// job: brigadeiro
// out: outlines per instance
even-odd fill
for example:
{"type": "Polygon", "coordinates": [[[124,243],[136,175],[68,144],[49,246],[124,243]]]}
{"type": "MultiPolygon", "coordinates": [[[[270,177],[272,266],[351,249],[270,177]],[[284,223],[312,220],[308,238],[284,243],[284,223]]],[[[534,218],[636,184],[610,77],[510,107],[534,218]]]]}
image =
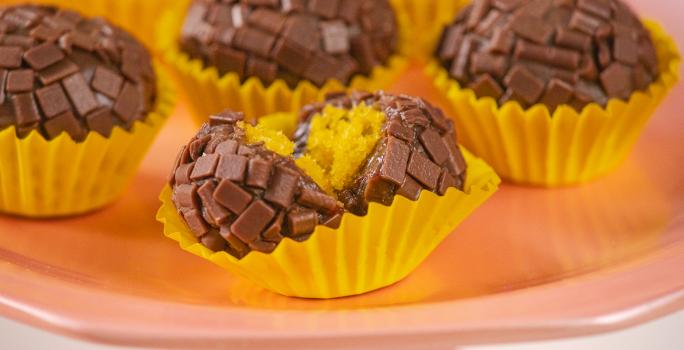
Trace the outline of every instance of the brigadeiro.
{"type": "Polygon", "coordinates": [[[86,19],[74,12],[39,6],[7,7],[0,18],[0,27],[3,32],[0,47],[0,79],[2,87],[0,94],[0,129],[15,125],[18,136],[23,137],[35,130],[48,139],[53,139],[64,131],[77,141],[83,141],[90,130],[108,137],[115,125],[129,130],[135,121],[142,121],[154,107],[156,92],[156,78],[147,50],[130,35],[100,19],[86,19]]]}
{"type": "MultiPolygon", "coordinates": [[[[388,72],[396,73],[392,58],[397,54],[398,39],[398,27],[394,11],[388,0],[289,0],[259,1],[243,0],[231,1],[209,0],[193,0],[181,20],[176,19],[178,27],[169,29],[180,33],[176,42],[166,47],[167,57],[187,80],[205,93],[197,93],[195,104],[203,119],[213,110],[226,107],[225,100],[209,101],[201,96],[211,96],[210,86],[225,96],[239,96],[243,101],[234,101],[230,107],[244,111],[249,120],[255,117],[251,105],[277,105],[269,110],[259,110],[259,116],[284,109],[294,112],[315,97],[318,89],[330,90],[334,81],[334,89],[352,85],[363,88],[373,83],[382,87],[389,84],[388,72]],[[187,59],[201,61],[202,72],[193,71],[193,66],[187,59]],[[213,69],[217,70],[217,75],[207,74],[213,69]],[[254,79],[261,84],[248,83],[254,79]]],[[[171,13],[169,18],[178,18],[178,13],[171,13]]],[[[164,35],[161,42],[170,41],[164,35]]]]}
{"type": "MultiPolygon", "coordinates": [[[[103,205],[104,196],[112,196],[111,191],[121,191],[120,184],[133,169],[137,153],[141,157],[152,138],[151,131],[160,125],[163,104],[159,95],[168,95],[168,91],[161,91],[157,86],[157,78],[148,52],[134,37],[101,18],[85,18],[76,12],[45,6],[24,5],[0,8],[0,120],[0,134],[14,133],[14,138],[3,138],[13,144],[0,146],[8,156],[18,162],[0,165],[0,181],[17,183],[23,181],[29,182],[28,191],[10,201],[0,201],[0,211],[39,216],[66,215],[103,205]],[[102,166],[112,173],[118,164],[121,180],[114,180],[112,189],[97,191],[98,195],[73,207],[67,201],[75,195],[58,198],[56,193],[68,189],[84,192],[88,188],[60,187],[61,182],[68,181],[81,182],[66,178],[63,169],[50,169],[65,163],[49,157],[68,157],[72,170],[82,166],[89,170],[111,155],[107,148],[126,147],[121,141],[129,142],[134,139],[141,139],[141,149],[129,150],[130,163],[125,156],[114,164],[102,166]],[[15,167],[27,160],[42,166],[25,172],[15,167]],[[41,187],[38,180],[52,172],[55,179],[54,183],[46,183],[50,190],[41,187]],[[73,145],[68,154],[54,154],[67,150],[65,144],[73,145]],[[97,137],[109,140],[92,145],[97,137]],[[124,133],[113,133],[117,128],[124,133]]],[[[100,181],[88,180],[85,184],[108,185],[100,181]]]]}
{"type": "MultiPolygon", "coordinates": [[[[286,254],[302,254],[301,259],[312,258],[306,254],[334,257],[322,267],[297,267],[305,269],[334,269],[335,263],[344,266],[364,254],[374,263],[388,258],[371,245],[364,245],[363,241],[382,241],[391,247],[386,254],[398,254],[397,258],[387,261],[388,266],[404,272],[401,276],[391,273],[352,292],[331,292],[318,288],[300,290],[296,295],[322,297],[322,293],[331,293],[337,296],[361,293],[398,280],[415,267],[414,262],[422,260],[459,222],[496,189],[497,177],[481,161],[466,157],[457,145],[453,124],[441,111],[420,98],[382,93],[332,93],[325,101],[305,106],[300,113],[299,127],[291,140],[281,132],[244,122],[244,114],[226,111],[213,117],[181,151],[171,176],[170,187],[161,198],[166,202],[159,215],[166,224],[166,234],[182,242],[186,239],[198,242],[214,254],[230,254],[233,258],[226,261],[248,269],[251,260],[264,259],[270,263],[286,254]],[[396,251],[400,241],[411,245],[410,251],[396,251]],[[337,242],[323,248],[317,246],[323,239],[337,242]],[[303,253],[287,252],[293,241],[296,250],[305,249],[303,253]],[[334,258],[335,248],[344,253],[334,258]],[[473,176],[470,187],[466,186],[467,178],[473,176]],[[401,254],[414,254],[414,260],[401,254]],[[422,214],[426,209],[435,215],[422,214]]],[[[292,294],[272,285],[270,289],[286,294],[292,294]]],[[[306,279],[311,270],[297,278],[306,279]]],[[[210,258],[215,262],[227,260],[210,258]]]]}
{"type": "MultiPolygon", "coordinates": [[[[660,62],[654,42],[661,38],[659,46],[667,45],[667,38],[654,23],[647,29],[629,7],[620,0],[476,0],[458,14],[454,21],[444,29],[435,57],[442,72],[437,80],[439,88],[459,111],[472,107],[480,114],[493,110],[474,106],[486,104],[483,100],[494,99],[495,109],[488,116],[506,112],[516,117],[503,116],[493,119],[476,115],[456,115],[460,129],[481,128],[475,123],[489,123],[482,130],[488,135],[495,135],[498,140],[464,140],[477,153],[489,153],[488,159],[503,176],[521,182],[550,185],[585,181],[616,166],[613,157],[596,165],[587,163],[587,157],[597,152],[590,143],[602,144],[604,135],[589,135],[597,130],[612,132],[628,131],[631,135],[621,135],[617,138],[631,141],[619,146],[621,158],[631,145],[632,134],[643,126],[644,116],[650,114],[658,99],[650,99],[645,105],[649,107],[638,110],[608,108],[611,103],[630,103],[635,93],[654,96],[652,86],[663,83],[663,75],[669,75],[670,67],[664,60],[660,62]],[[492,149],[499,146],[518,147],[517,142],[530,146],[531,142],[522,139],[518,130],[533,130],[542,134],[527,133],[527,137],[542,139],[557,137],[558,147],[548,149],[567,150],[568,138],[559,133],[549,136],[550,129],[568,131],[574,139],[589,143],[578,145],[579,153],[574,150],[557,157],[566,161],[579,158],[578,168],[581,174],[565,169],[553,169],[556,158],[543,150],[532,152],[492,149]],[[604,127],[596,124],[593,130],[569,131],[569,125],[583,125],[564,119],[575,118],[580,114],[591,114],[603,123],[615,123],[612,114],[635,114],[641,115],[623,115],[615,118],[630,118],[631,129],[604,127]],[[522,165],[523,160],[511,159],[510,152],[521,154],[535,153],[547,158],[536,160],[524,160],[529,166],[522,165]],[[542,106],[538,111],[558,120],[534,121],[532,117],[521,117],[528,111],[533,114],[535,106],[542,106]],[[486,133],[492,127],[490,121],[507,123],[497,127],[504,132],[486,133]],[[559,123],[558,127],[538,127],[545,123],[559,123]],[[521,108],[506,107],[508,101],[521,108]],[[521,141],[503,141],[500,137],[521,141]],[[469,93],[474,94],[474,99],[465,95],[469,93]]],[[[676,51],[670,50],[670,57],[676,56],[676,51]]],[[[617,153],[609,147],[604,151],[617,153]]]]}

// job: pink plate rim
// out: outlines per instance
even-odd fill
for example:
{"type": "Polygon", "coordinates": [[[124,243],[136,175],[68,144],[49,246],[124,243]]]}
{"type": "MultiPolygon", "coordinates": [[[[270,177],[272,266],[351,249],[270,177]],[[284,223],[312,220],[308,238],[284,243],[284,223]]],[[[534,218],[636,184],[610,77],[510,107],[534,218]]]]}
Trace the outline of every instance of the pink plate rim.
{"type": "Polygon", "coordinates": [[[224,346],[248,343],[254,350],[295,340],[299,347],[332,346],[339,348],[352,345],[370,345],[389,337],[408,346],[420,344],[457,345],[537,340],[593,334],[621,329],[653,319],[684,308],[684,243],[672,245],[644,258],[581,276],[581,284],[572,279],[490,296],[436,303],[361,310],[313,312],[299,311],[253,310],[234,307],[217,308],[208,306],[168,303],[96,289],[88,286],[55,280],[45,285],[43,275],[5,261],[0,267],[0,280],[4,282],[0,296],[0,313],[15,320],[64,335],[102,343],[133,346],[162,346],[170,348],[209,348],[219,343],[224,346]],[[624,289],[635,279],[648,286],[637,293],[624,293],[624,289]],[[74,304],[87,311],[74,314],[69,312],[74,304]],[[186,326],[181,320],[192,318],[192,326],[186,326]],[[536,309],[529,309],[531,300],[540,306],[536,309]],[[55,304],[49,299],[62,301],[55,304]],[[564,307],[572,302],[573,308],[564,307]]]}

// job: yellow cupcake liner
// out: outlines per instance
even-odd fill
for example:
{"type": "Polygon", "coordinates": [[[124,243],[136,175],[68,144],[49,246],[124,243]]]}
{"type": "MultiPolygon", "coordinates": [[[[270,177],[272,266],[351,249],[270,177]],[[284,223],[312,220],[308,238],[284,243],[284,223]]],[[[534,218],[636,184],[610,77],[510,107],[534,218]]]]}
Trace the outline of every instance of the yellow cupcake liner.
{"type": "Polygon", "coordinates": [[[561,106],[551,115],[548,108],[539,104],[525,110],[516,102],[507,102],[500,108],[492,97],[477,98],[472,89],[462,89],[458,83],[450,78],[448,72],[436,62],[429,64],[425,71],[432,78],[437,89],[446,97],[459,134],[459,141],[492,166],[501,177],[509,181],[522,184],[550,187],[578,184],[592,180],[617,168],[627,157],[655,109],[678,80],[680,56],[674,42],[657,22],[646,21],[645,25],[651,33],[657,53],[661,75],[646,90],[633,93],[627,102],[612,98],[604,109],[594,102],[578,112],[567,106],[561,106]]]}
{"type": "Polygon", "coordinates": [[[469,4],[472,0],[390,0],[397,14],[402,35],[404,39],[402,47],[402,51],[410,57],[414,59],[418,59],[423,61],[429,58],[436,49],[438,42],[445,27],[454,20],[459,11],[469,4]]]}
{"type": "Polygon", "coordinates": [[[145,44],[151,50],[154,46],[153,41],[156,22],[160,9],[164,8],[169,2],[162,0],[54,0],[2,0],[0,5],[9,5],[31,3],[46,4],[74,10],[91,17],[101,16],[106,18],[113,23],[123,28],[133,34],[145,44]]]}
{"type": "Polygon", "coordinates": [[[49,141],[36,131],[31,132],[27,137],[20,139],[16,135],[14,126],[0,131],[0,207],[0,212],[15,215],[37,218],[62,217],[80,214],[100,208],[114,201],[121,195],[171,111],[175,97],[170,80],[164,73],[158,72],[158,100],[155,110],[149,114],[144,122],[136,122],[130,132],[115,126],[110,137],[106,138],[95,132],[89,132],[84,142],[76,143],[65,133],[49,141]]]}
{"type": "Polygon", "coordinates": [[[370,205],[368,215],[361,217],[349,214],[344,215],[341,226],[337,230],[319,226],[308,241],[298,242],[288,239],[283,240],[272,254],[252,252],[240,261],[225,252],[213,252],[198,242],[179,216],[172,201],[170,187],[166,186],[160,196],[162,206],[157,214],[157,220],[164,223],[164,235],[180,243],[181,248],[242,276],[266,289],[283,295],[310,298],[332,298],[361,294],[393,284],[407,276],[468,216],[497,190],[501,180],[486,163],[464,150],[468,169],[465,191],[450,188],[443,198],[431,192],[423,191],[418,201],[412,201],[398,195],[390,207],[374,203],[370,205]]]}
{"type": "Polygon", "coordinates": [[[193,117],[198,125],[208,120],[208,116],[226,109],[242,111],[248,119],[253,120],[259,116],[282,112],[298,112],[304,105],[321,100],[324,95],[330,92],[345,90],[360,90],[375,91],[389,88],[408,65],[407,59],[397,55],[390,58],[386,66],[376,67],[369,77],[358,75],[353,78],[348,87],[335,80],[328,81],[320,88],[307,81],[302,81],[293,90],[282,80],[277,80],[266,88],[258,78],[253,77],[242,82],[237,74],[231,73],[221,76],[215,67],[205,67],[200,60],[192,59],[180,50],[177,42],[185,11],[181,8],[175,10],[167,11],[160,20],[157,30],[157,45],[165,61],[174,73],[177,83],[182,87],[193,117]]]}

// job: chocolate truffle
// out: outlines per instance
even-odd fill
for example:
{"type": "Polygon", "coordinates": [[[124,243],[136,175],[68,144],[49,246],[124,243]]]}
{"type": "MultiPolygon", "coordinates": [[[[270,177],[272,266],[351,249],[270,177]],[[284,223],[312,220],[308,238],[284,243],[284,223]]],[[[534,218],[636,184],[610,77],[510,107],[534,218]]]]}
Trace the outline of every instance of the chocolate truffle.
{"type": "Polygon", "coordinates": [[[292,88],[304,79],[320,87],[329,79],[335,79],[346,85],[355,74],[369,75],[374,67],[385,64],[396,49],[398,31],[394,11],[387,0],[273,0],[265,1],[243,0],[194,0],[190,6],[181,33],[180,44],[183,51],[193,58],[202,60],[206,66],[216,67],[221,75],[231,72],[237,73],[243,81],[252,76],[257,77],[267,86],[277,79],[282,79],[292,88]]]}
{"type": "Polygon", "coordinates": [[[244,116],[240,113],[225,112],[211,117],[209,124],[205,124],[197,135],[182,149],[172,175],[173,199],[177,209],[190,229],[202,244],[215,251],[225,251],[240,259],[251,251],[272,252],[284,236],[297,240],[306,240],[319,224],[337,228],[344,210],[339,202],[321,190],[295,163],[293,158],[278,154],[266,148],[263,143],[250,144],[247,140],[242,122],[244,116]]]}
{"type": "Polygon", "coordinates": [[[548,107],[552,113],[560,105],[568,105],[579,111],[592,101],[605,107],[610,97],[625,100],[635,91],[646,89],[659,75],[656,52],[649,33],[631,9],[620,0],[476,0],[456,17],[454,22],[445,29],[436,54],[439,61],[462,86],[472,89],[478,97],[491,96],[501,104],[513,100],[526,107],[539,103],[548,107]]]}
{"type": "Polygon", "coordinates": [[[12,7],[0,7],[0,130],[15,125],[18,137],[24,137],[35,129],[48,139],[53,139],[64,131],[77,141],[84,140],[89,131],[97,132],[107,138],[115,125],[129,130],[135,121],[143,121],[147,113],[153,108],[156,92],[156,79],[148,52],[138,41],[124,31],[100,18],[85,18],[75,12],[44,6],[23,5],[12,7]]]}
{"type": "MultiPolygon", "coordinates": [[[[349,95],[342,93],[329,95],[324,102],[310,105],[304,108],[301,117],[302,122],[295,135],[295,158],[310,152],[310,143],[313,136],[311,125],[312,118],[325,112],[326,106],[333,106],[341,109],[352,110],[360,105],[370,106],[382,112],[384,119],[380,134],[375,147],[346,186],[336,189],[336,196],[344,205],[346,210],[357,215],[366,215],[370,201],[390,206],[397,194],[413,200],[418,200],[421,191],[425,190],[444,195],[449,187],[463,189],[466,173],[466,164],[458,146],[452,121],[444,116],[441,110],[420,98],[404,95],[395,95],[379,92],[373,94],[364,92],[356,92],[349,95]]],[[[350,158],[347,152],[340,157],[340,162],[346,162],[350,158]]]]}

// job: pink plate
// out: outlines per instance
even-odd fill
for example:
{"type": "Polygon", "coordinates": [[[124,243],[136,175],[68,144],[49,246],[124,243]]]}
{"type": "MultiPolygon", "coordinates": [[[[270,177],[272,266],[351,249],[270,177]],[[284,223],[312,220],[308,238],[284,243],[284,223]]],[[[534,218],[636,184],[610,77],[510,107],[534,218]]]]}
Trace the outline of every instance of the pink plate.
{"type": "MultiPolygon", "coordinates": [[[[546,190],[507,186],[456,230],[413,275],[392,287],[358,297],[320,301],[287,298],[272,294],[180,250],[175,242],[165,239],[153,217],[159,205],[157,196],[179,145],[190,137],[194,130],[182,106],[166,127],[127,194],[119,203],[93,214],[65,220],[35,221],[0,216],[0,314],[57,333],[105,343],[170,348],[278,348],[286,349],[390,346],[394,349],[435,347],[552,338],[603,332],[640,323],[684,307],[684,125],[679,98],[684,97],[684,88],[680,84],[659,110],[628,161],[615,173],[581,188],[546,190]]],[[[684,39],[681,17],[684,4],[679,0],[641,1],[637,6],[646,17],[659,19],[681,45],[684,39]]],[[[415,66],[395,89],[431,97],[435,94],[415,66]]]]}

